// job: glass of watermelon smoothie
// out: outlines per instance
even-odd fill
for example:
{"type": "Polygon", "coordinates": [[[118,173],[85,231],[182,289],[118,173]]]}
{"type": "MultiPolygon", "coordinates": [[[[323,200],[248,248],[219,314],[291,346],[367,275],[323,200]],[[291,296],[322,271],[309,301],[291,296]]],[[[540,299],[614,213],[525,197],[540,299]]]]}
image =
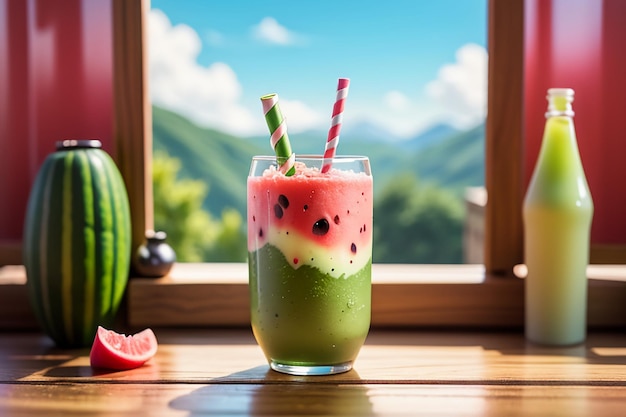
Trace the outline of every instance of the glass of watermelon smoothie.
{"type": "Polygon", "coordinates": [[[275,156],[254,156],[247,182],[249,277],[252,330],[272,369],[294,375],[323,375],[349,371],[368,333],[370,323],[373,202],[373,182],[368,157],[335,156],[330,172],[321,173],[323,156],[296,156],[296,175],[286,176],[278,171],[275,156]]]}

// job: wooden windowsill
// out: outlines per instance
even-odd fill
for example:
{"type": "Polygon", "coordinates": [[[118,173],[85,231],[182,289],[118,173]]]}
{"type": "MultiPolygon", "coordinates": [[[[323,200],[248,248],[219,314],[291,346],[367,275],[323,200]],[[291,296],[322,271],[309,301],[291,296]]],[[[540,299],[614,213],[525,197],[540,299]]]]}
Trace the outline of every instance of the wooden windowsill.
{"type": "MultiPolygon", "coordinates": [[[[514,328],[523,326],[523,311],[524,289],[523,280],[513,276],[497,276],[485,274],[483,265],[416,265],[376,264],[373,268],[372,307],[372,327],[458,327],[481,328],[514,328]]],[[[245,327],[249,325],[249,302],[246,264],[177,264],[168,276],[156,279],[132,278],[129,283],[125,312],[128,325],[132,327],[195,327],[218,326],[245,327]]],[[[589,267],[588,324],[594,328],[626,328],[626,266],[594,265],[589,267]]],[[[24,269],[20,266],[0,266],[0,328],[33,328],[36,324],[28,302],[24,269]]]]}

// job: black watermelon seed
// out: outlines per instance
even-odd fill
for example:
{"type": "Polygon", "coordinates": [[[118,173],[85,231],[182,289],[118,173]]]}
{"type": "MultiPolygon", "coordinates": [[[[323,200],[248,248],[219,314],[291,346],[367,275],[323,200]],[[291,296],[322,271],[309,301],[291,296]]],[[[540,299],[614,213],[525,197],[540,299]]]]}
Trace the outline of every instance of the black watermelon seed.
{"type": "Polygon", "coordinates": [[[283,216],[283,211],[282,207],[278,204],[277,203],[274,207],[274,211],[275,215],[278,219],[281,219],[283,216]]]}
{"type": "Polygon", "coordinates": [[[278,202],[280,205],[281,206],[286,209],[289,205],[289,201],[287,197],[285,195],[281,194],[278,198],[278,202]]]}
{"type": "Polygon", "coordinates": [[[337,214],[334,218],[334,223],[338,225],[340,223],[340,219],[338,215],[337,214]]]}
{"type": "Polygon", "coordinates": [[[325,219],[320,219],[313,225],[312,232],[313,234],[321,236],[327,234],[329,230],[329,224],[327,220],[325,219]]]}
{"type": "Polygon", "coordinates": [[[355,244],[353,242],[351,245],[351,249],[352,253],[356,253],[357,252],[357,248],[355,244]]]}
{"type": "Polygon", "coordinates": [[[364,233],[366,230],[366,226],[364,223],[363,228],[364,233]]]}
{"type": "Polygon", "coordinates": [[[261,229],[263,228],[259,229],[259,237],[261,237],[262,239],[263,235],[263,229],[261,229]]]}
{"type": "Polygon", "coordinates": [[[303,208],[304,211],[308,210],[308,205],[305,204],[303,208]]]}

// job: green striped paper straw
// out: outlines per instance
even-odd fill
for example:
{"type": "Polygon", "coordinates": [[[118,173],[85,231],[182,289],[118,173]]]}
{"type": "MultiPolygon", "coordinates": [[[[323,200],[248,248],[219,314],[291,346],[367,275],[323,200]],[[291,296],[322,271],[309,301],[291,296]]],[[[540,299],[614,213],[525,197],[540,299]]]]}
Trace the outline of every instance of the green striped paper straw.
{"type": "Polygon", "coordinates": [[[280,171],[287,176],[291,176],[295,174],[295,155],[292,151],[287,132],[285,120],[280,110],[278,103],[278,94],[272,93],[261,97],[265,118],[271,135],[270,139],[270,143],[275,152],[278,165],[280,171]]]}

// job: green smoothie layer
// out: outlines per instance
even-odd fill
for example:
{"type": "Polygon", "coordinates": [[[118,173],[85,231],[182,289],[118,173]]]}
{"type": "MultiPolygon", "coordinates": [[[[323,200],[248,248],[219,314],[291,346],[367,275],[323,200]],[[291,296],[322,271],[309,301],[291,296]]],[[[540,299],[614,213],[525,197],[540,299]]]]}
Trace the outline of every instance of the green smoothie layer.
{"type": "Polygon", "coordinates": [[[304,264],[295,270],[276,247],[268,244],[249,254],[249,268],[251,303],[251,322],[255,336],[268,358],[285,364],[304,365],[336,364],[354,360],[368,333],[371,313],[371,259],[363,268],[353,275],[337,278],[321,272],[316,268],[304,264]],[[258,276],[264,277],[261,283],[258,276]]]}

